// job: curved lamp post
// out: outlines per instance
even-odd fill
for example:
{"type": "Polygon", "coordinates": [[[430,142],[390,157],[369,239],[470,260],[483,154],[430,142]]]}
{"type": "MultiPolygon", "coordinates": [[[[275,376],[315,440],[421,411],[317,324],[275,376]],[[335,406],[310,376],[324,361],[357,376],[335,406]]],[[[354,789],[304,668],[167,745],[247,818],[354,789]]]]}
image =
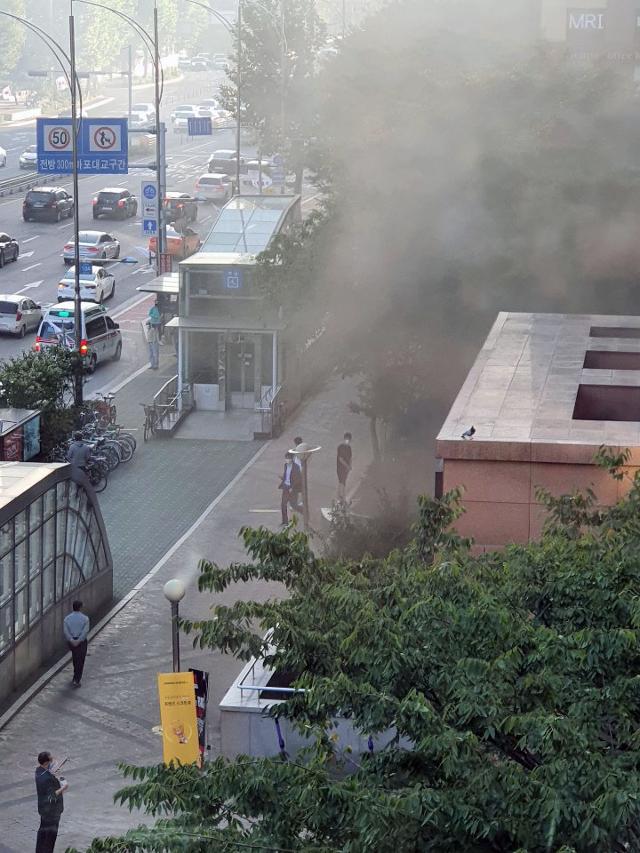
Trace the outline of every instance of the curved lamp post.
{"type": "Polygon", "coordinates": [[[153,18],[154,24],[153,36],[132,17],[107,5],[89,0],[70,0],[71,4],[75,2],[109,11],[116,15],[130,25],[141,38],[150,55],[154,71],[154,95],[156,150],[156,173],[158,204],[158,232],[156,256],[156,274],[161,275],[161,256],[166,250],[166,224],[164,215],[163,200],[166,193],[165,159],[164,152],[164,129],[160,121],[160,110],[164,84],[164,75],[159,53],[158,19],[157,0],[154,0],[153,18]]]}
{"type": "Polygon", "coordinates": [[[321,446],[312,446],[305,442],[302,442],[294,449],[289,450],[290,453],[301,460],[302,466],[303,492],[303,521],[305,530],[309,531],[309,514],[308,487],[308,462],[314,452],[321,450],[321,446]]]}
{"type": "Polygon", "coordinates": [[[163,593],[171,605],[172,627],[172,646],[173,672],[180,672],[180,667],[179,633],[178,628],[179,603],[183,598],[186,591],[184,583],[178,579],[171,579],[163,585],[163,593]]]}

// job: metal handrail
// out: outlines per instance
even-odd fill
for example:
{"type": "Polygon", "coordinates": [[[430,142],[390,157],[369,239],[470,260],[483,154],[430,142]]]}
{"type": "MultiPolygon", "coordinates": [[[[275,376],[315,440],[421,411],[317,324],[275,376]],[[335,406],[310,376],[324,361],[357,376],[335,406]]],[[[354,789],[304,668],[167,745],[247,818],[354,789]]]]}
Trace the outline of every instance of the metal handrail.
{"type": "Polygon", "coordinates": [[[261,434],[268,435],[273,438],[279,423],[276,414],[280,407],[279,397],[283,389],[282,384],[275,387],[270,386],[254,409],[261,414],[261,434]]]}
{"type": "Polygon", "coordinates": [[[179,400],[184,398],[186,394],[190,393],[191,388],[190,385],[183,385],[182,391],[178,392],[178,375],[169,378],[153,397],[153,406],[158,410],[159,416],[158,424],[161,426],[162,420],[167,417],[178,412],[178,404],[179,400]]]}

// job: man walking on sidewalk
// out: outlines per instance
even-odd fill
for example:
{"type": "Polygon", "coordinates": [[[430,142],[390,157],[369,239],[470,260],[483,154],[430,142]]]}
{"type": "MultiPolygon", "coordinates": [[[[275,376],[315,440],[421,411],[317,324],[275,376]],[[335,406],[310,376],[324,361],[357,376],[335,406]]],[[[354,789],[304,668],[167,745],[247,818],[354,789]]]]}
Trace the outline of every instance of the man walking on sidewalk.
{"type": "Polygon", "coordinates": [[[159,327],[151,323],[150,323],[147,328],[146,336],[149,350],[150,368],[155,370],[159,368],[159,327]]]}
{"type": "Polygon", "coordinates": [[[345,501],[347,478],[352,468],[352,449],[350,444],[352,436],[350,432],[345,432],[343,442],[337,447],[337,460],[338,496],[339,500],[345,501]]]}
{"type": "Polygon", "coordinates": [[[288,513],[289,504],[294,511],[298,508],[295,502],[302,489],[302,478],[299,467],[295,464],[293,454],[288,451],[285,455],[285,463],[283,473],[279,487],[282,491],[281,503],[282,525],[289,524],[288,513]]]}
{"type": "Polygon", "coordinates": [[[74,687],[80,687],[88,644],[87,638],[90,625],[89,618],[81,612],[83,601],[75,600],[72,605],[73,611],[65,617],[63,625],[64,634],[72,655],[74,673],[72,683],[74,687]]]}
{"type": "Polygon", "coordinates": [[[52,771],[52,757],[50,751],[43,751],[38,754],[38,766],[35,772],[35,780],[38,803],[38,810],[41,820],[37,836],[36,853],[53,853],[58,833],[60,817],[64,809],[63,795],[68,786],[67,780],[57,778],[52,771]]]}

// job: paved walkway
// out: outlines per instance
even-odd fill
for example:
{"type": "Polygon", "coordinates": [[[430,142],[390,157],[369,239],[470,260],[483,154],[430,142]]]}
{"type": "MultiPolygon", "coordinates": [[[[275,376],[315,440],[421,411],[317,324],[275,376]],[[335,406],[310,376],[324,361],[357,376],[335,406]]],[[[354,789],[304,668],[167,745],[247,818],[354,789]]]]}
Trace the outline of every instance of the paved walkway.
{"type": "MultiPolygon", "coordinates": [[[[356,394],[352,383],[333,380],[302,408],[284,437],[261,446],[242,443],[254,459],[183,538],[156,567],[156,573],[91,642],[82,689],[71,690],[68,664],[0,733],[0,808],[2,830],[0,853],[25,853],[34,849],[37,820],[33,775],[36,753],[48,747],[58,756],[69,755],[66,774],[69,784],[58,843],[59,851],[72,844],[82,850],[94,836],[119,833],[139,823],[140,816],[112,806],[113,793],[123,784],[115,765],[119,760],[149,765],[161,761],[161,741],[151,730],[159,721],[156,687],[156,672],[170,669],[171,653],[169,607],[161,592],[166,580],[177,575],[186,582],[188,591],[180,610],[185,617],[206,618],[212,599],[197,592],[197,563],[202,556],[224,565],[244,557],[236,532],[243,525],[277,527],[280,521],[278,482],[285,452],[295,434],[323,447],[311,463],[309,484],[313,526],[320,526],[319,506],[330,504],[335,494],[335,448],[345,430],[353,432],[354,470],[350,487],[355,486],[370,461],[367,422],[349,412],[348,403],[356,394]]],[[[193,489],[193,461],[184,456],[186,441],[180,441],[171,465],[167,461],[163,490],[154,489],[147,478],[129,477],[123,518],[155,499],[158,490],[170,500],[177,531],[184,508],[170,497],[180,489],[182,495],[193,489]]],[[[242,666],[235,659],[206,651],[195,651],[183,640],[182,666],[206,669],[211,675],[209,734],[212,755],[219,751],[218,703],[242,666]]],[[[164,516],[162,521],[146,521],[138,542],[132,532],[130,561],[145,559],[147,549],[157,553],[156,540],[164,535],[163,523],[174,523],[164,516]]],[[[215,601],[229,604],[241,597],[263,599],[279,593],[279,587],[253,582],[229,589],[215,601]]],[[[208,442],[202,452],[202,464],[221,467],[230,449],[208,442]],[[205,454],[216,456],[216,465],[203,458],[205,454]]],[[[211,501],[230,472],[230,468],[208,492],[211,501]]],[[[105,504],[105,512],[111,526],[116,508],[105,504]]],[[[124,550],[117,555],[118,562],[129,558],[124,550]]]]}

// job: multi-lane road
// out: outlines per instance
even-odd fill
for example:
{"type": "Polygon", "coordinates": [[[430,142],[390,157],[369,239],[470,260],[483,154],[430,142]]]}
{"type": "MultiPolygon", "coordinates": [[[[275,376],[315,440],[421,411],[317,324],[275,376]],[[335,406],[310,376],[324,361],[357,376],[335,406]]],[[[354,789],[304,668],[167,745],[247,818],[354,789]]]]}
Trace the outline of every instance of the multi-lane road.
{"type": "MultiPolygon", "coordinates": [[[[61,255],[64,244],[73,237],[73,220],[64,220],[60,223],[23,222],[22,205],[24,192],[0,198],[0,229],[18,240],[21,252],[19,262],[7,264],[0,272],[0,294],[25,293],[44,306],[56,301],[58,283],[65,270],[61,255]]],[[[140,180],[153,178],[154,171],[136,169],[123,176],[98,175],[81,177],[79,181],[79,197],[80,229],[103,230],[116,236],[121,244],[121,258],[133,259],[135,263],[116,262],[111,266],[116,278],[116,295],[107,304],[112,311],[136,294],[136,287],[155,273],[148,263],[147,239],[143,235],[139,216],[123,221],[106,219],[92,220],[92,198],[97,191],[106,186],[122,186],[139,196],[140,180]]],[[[215,136],[190,139],[179,136],[170,129],[169,115],[172,103],[197,103],[200,98],[216,96],[217,82],[213,80],[208,87],[202,75],[166,87],[161,118],[167,125],[167,189],[193,193],[196,178],[207,170],[207,159],[216,148],[235,148],[234,130],[216,131],[215,136]]],[[[27,145],[35,143],[35,123],[28,125],[0,130],[0,143],[8,152],[7,168],[0,169],[0,181],[20,173],[17,163],[18,157],[27,145]]],[[[33,333],[22,340],[0,336],[0,359],[11,357],[33,345],[33,333]]],[[[201,203],[195,228],[203,239],[217,215],[216,206],[201,203]]],[[[90,115],[122,115],[124,110],[123,94],[121,90],[109,103],[90,110],[90,115]]],[[[49,185],[59,185],[72,192],[71,181],[69,176],[49,185]]],[[[145,90],[135,97],[141,101],[149,99],[145,90]]]]}

